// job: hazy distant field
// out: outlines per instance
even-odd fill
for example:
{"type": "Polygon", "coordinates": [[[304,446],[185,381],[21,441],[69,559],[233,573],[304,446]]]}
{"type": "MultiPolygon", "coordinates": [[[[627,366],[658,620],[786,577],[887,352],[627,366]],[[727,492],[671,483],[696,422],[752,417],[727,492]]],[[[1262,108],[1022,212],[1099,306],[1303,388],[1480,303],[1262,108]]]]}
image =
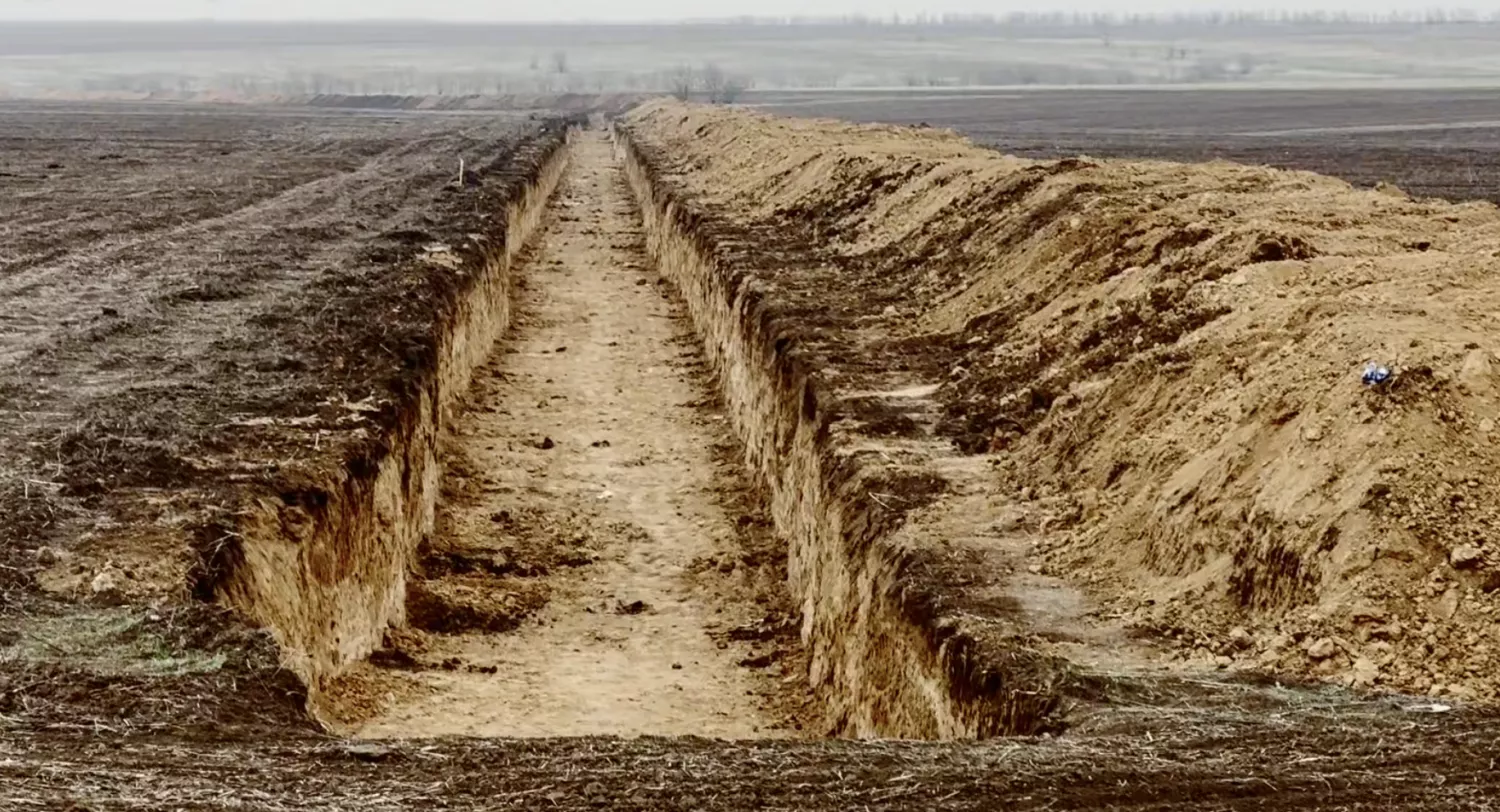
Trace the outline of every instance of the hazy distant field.
{"type": "Polygon", "coordinates": [[[1158,90],[911,93],[756,94],[752,102],[774,112],[904,124],[926,124],[957,129],[981,142],[1022,156],[1043,157],[1078,154],[1194,161],[1218,158],[1323,172],[1367,185],[1386,180],[1418,195],[1500,201],[1500,90],[1158,90]]]}
{"type": "Polygon", "coordinates": [[[820,25],[743,24],[566,26],[395,24],[7,24],[0,28],[0,92],[21,95],[91,92],[259,94],[340,93],[475,94],[669,90],[680,67],[715,64],[745,83],[761,88],[1020,86],[1217,83],[1500,85],[1500,24],[1314,24],[1157,22],[1148,24],[820,25]]]}
{"type": "Polygon", "coordinates": [[[8,24],[0,28],[0,95],[239,100],[298,98],[313,94],[403,94],[442,97],[495,96],[512,105],[517,94],[670,92],[679,87],[683,69],[714,65],[748,89],[735,98],[777,112],[955,127],[986,143],[1023,155],[1093,154],[1197,160],[1217,157],[1330,172],[1360,183],[1392,181],[1422,195],[1500,198],[1500,23],[1393,24],[1244,22],[1214,25],[1202,21],[1129,25],[988,24],[968,25],[749,24],[541,26],[407,24],[8,24]]]}

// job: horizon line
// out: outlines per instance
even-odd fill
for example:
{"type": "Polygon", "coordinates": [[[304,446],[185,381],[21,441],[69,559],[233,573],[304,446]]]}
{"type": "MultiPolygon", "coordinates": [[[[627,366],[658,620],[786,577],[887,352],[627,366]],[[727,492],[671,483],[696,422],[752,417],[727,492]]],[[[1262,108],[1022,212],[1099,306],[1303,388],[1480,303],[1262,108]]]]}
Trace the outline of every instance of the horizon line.
{"type": "Polygon", "coordinates": [[[12,18],[0,16],[0,22],[15,24],[85,25],[238,24],[307,25],[394,24],[459,25],[568,26],[754,25],[777,26],[855,24],[877,27],[969,25],[1086,24],[1112,23],[1135,24],[1186,22],[1255,23],[1467,24],[1500,22],[1500,9],[1484,13],[1472,9],[1435,7],[1400,11],[1266,10],[1242,10],[1117,13],[1080,11],[1008,12],[1001,14],[948,12],[876,15],[858,14],[832,15],[735,15],[719,17],[672,17],[633,19],[603,18],[574,18],[553,20],[409,16],[273,18],[234,16],[165,17],[152,19],[104,18],[12,18]]]}

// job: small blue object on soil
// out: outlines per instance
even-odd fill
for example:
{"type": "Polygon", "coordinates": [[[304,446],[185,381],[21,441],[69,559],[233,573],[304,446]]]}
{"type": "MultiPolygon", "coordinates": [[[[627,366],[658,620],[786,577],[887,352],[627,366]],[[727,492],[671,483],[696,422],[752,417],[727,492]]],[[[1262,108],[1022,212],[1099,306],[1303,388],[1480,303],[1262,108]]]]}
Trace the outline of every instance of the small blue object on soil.
{"type": "Polygon", "coordinates": [[[1367,386],[1374,386],[1385,382],[1390,378],[1392,374],[1389,368],[1372,361],[1365,366],[1362,378],[1363,383],[1367,386]]]}

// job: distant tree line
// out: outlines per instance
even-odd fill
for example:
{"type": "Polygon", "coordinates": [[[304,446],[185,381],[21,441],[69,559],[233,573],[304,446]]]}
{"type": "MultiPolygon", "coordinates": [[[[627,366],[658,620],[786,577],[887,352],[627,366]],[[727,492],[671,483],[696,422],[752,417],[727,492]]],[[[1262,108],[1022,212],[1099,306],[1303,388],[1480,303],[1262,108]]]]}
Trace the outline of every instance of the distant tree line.
{"type": "Polygon", "coordinates": [[[373,95],[442,95],[469,96],[486,95],[620,92],[669,94],[716,103],[733,103],[753,84],[750,76],[731,72],[711,63],[698,67],[681,66],[658,71],[580,71],[571,69],[559,51],[542,70],[527,72],[478,70],[462,71],[437,71],[406,68],[373,71],[365,70],[289,70],[276,74],[221,73],[204,77],[166,72],[127,73],[78,79],[74,85],[85,92],[178,93],[220,92],[242,96],[373,95]]]}
{"type": "Polygon", "coordinates": [[[668,86],[666,90],[679,99],[686,100],[698,98],[717,104],[734,103],[751,84],[749,77],[730,74],[716,64],[709,63],[697,69],[690,66],[679,66],[668,73],[668,86]]]}
{"type": "Polygon", "coordinates": [[[764,26],[806,26],[810,25],[948,27],[1081,26],[1118,25],[1148,26],[1157,25],[1208,25],[1213,26],[1245,24],[1319,25],[1342,24],[1429,24],[1500,23],[1500,9],[1490,10],[1429,8],[1422,10],[1390,11],[1330,11],[1310,10],[1174,12],[1170,13],[1062,12],[1012,12],[1004,14],[967,13],[925,13],[883,16],[862,15],[765,17],[743,16],[700,21],[704,23],[764,26]]]}

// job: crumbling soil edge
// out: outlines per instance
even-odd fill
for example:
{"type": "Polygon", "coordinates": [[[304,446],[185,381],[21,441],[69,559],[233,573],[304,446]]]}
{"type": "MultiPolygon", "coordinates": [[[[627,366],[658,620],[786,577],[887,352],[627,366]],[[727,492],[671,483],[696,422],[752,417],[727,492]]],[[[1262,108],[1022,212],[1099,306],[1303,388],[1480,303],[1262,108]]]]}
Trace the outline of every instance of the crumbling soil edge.
{"type": "MultiPolygon", "coordinates": [[[[803,639],[810,659],[810,682],[822,697],[833,733],[858,737],[965,738],[1036,734],[1060,724],[1061,666],[1030,650],[996,651],[938,610],[944,590],[918,575],[939,570],[923,551],[902,545],[895,536],[908,511],[871,498],[877,487],[889,489],[888,472],[864,462],[831,431],[836,415],[830,388],[798,355],[798,325],[777,316],[767,291],[755,283],[755,263],[787,259],[765,256],[666,178],[655,158],[621,125],[614,131],[645,220],[649,254],[682,294],[718,380],[756,480],[767,492],[778,531],[789,541],[789,588],[803,609],[803,639]]],[[[926,477],[932,491],[942,489],[941,477],[926,477]]]]}
{"type": "Polygon", "coordinates": [[[350,459],[328,481],[285,483],[280,493],[264,492],[246,500],[233,526],[208,542],[213,598],[274,633],[286,666],[307,685],[309,713],[321,720],[322,687],[380,646],[387,629],[404,622],[407,573],[421,540],[432,532],[442,476],[437,444],[473,374],[511,322],[512,271],[518,256],[536,229],[567,163],[573,127],[555,126],[522,147],[503,170],[515,187],[503,212],[495,213],[499,234],[488,234],[460,256],[464,270],[447,323],[439,324],[435,367],[422,371],[403,402],[395,403],[395,424],[375,445],[385,453],[350,459]]]}

